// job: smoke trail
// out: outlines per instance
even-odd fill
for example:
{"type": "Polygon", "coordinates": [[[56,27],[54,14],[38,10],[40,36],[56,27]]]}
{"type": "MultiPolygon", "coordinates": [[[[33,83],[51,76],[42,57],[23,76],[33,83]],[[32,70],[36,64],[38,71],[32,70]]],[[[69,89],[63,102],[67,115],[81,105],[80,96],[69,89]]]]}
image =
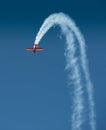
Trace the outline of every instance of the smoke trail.
{"type": "Polygon", "coordinates": [[[89,112],[89,122],[91,129],[92,130],[96,130],[95,117],[94,105],[93,94],[93,86],[90,80],[89,72],[88,70],[86,53],[85,46],[85,42],[83,37],[77,26],[75,24],[73,20],[68,16],[62,13],[57,13],[50,15],[44,22],[39,31],[37,35],[34,43],[36,44],[39,43],[42,38],[51,27],[55,25],[59,25],[62,31],[65,36],[67,45],[66,54],[66,62],[67,60],[66,69],[70,72],[69,77],[69,82],[72,82],[74,87],[73,94],[73,106],[72,125],[72,130],[81,130],[84,119],[83,114],[84,106],[83,95],[84,87],[86,87],[86,90],[88,94],[89,112]],[[79,44],[80,55],[79,57],[75,55],[76,51],[75,40],[74,42],[75,36],[79,44]],[[82,75],[83,74],[84,79],[86,84],[84,85],[82,82],[82,75]],[[82,69],[82,73],[81,72],[82,69]]]}

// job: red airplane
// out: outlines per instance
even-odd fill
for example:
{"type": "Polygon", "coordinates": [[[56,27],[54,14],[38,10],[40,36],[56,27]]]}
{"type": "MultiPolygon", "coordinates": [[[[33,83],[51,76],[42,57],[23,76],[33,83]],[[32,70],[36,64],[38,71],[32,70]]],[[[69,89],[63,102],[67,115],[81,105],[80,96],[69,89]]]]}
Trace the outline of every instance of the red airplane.
{"type": "Polygon", "coordinates": [[[34,48],[26,48],[26,50],[31,51],[34,53],[37,51],[40,51],[45,49],[43,48],[38,48],[38,44],[34,44],[33,47],[34,48]]]}

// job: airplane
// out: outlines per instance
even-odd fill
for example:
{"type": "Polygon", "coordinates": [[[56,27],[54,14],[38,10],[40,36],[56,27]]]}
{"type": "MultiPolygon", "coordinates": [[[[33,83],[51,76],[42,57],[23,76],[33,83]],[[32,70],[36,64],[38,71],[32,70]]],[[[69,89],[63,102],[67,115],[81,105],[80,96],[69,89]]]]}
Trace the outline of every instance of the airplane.
{"type": "Polygon", "coordinates": [[[34,44],[32,48],[26,48],[26,50],[31,51],[34,53],[37,51],[40,51],[45,49],[43,48],[38,48],[38,44],[34,44]]]}

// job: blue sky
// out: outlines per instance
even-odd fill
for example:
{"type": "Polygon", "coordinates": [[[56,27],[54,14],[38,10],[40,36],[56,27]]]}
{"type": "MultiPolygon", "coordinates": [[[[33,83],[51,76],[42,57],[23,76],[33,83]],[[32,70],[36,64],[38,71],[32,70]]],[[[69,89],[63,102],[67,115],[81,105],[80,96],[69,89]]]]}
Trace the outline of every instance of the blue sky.
{"type": "Polygon", "coordinates": [[[106,103],[105,99],[106,97],[105,93],[106,79],[105,81],[106,73],[106,60],[105,55],[106,51],[106,36],[105,38],[106,30],[106,18],[105,13],[106,11],[105,2],[99,0],[87,1],[82,0],[78,1],[73,1],[63,0],[60,5],[60,1],[36,1],[32,0],[28,1],[24,1],[19,0],[18,2],[10,0],[11,1],[1,1],[0,8],[0,64],[0,125],[0,129],[5,130],[36,130],[43,130],[41,129],[50,130],[48,129],[55,130],[59,129],[64,130],[70,130],[70,119],[71,113],[70,109],[71,103],[66,81],[67,81],[67,74],[64,68],[65,66],[64,49],[65,46],[64,39],[60,39],[60,33],[58,28],[50,30],[42,40],[40,45],[46,49],[42,52],[39,52],[34,55],[30,52],[26,52],[25,47],[31,47],[34,41],[35,36],[41,25],[46,17],[52,13],[61,11],[67,13],[74,19],[84,35],[86,40],[87,48],[87,54],[89,61],[89,67],[90,71],[91,79],[94,85],[94,96],[96,104],[97,122],[97,130],[106,130],[106,103]]]}

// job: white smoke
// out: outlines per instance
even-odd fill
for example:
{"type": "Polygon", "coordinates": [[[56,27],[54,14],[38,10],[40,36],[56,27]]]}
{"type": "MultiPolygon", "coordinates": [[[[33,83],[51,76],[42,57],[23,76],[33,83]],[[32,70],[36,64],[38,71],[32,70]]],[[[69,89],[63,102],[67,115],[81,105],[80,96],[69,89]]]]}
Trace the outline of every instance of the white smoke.
{"type": "Polygon", "coordinates": [[[50,15],[44,22],[39,31],[37,35],[34,43],[36,44],[40,44],[39,43],[42,38],[46,33],[49,29],[55,25],[59,25],[61,29],[63,34],[65,35],[67,46],[66,52],[65,54],[67,63],[66,65],[66,69],[70,72],[69,77],[69,82],[73,82],[73,88],[74,86],[73,93],[73,106],[72,123],[72,130],[80,130],[82,129],[82,125],[84,121],[83,113],[84,107],[83,95],[84,87],[86,87],[87,94],[88,94],[89,112],[89,122],[91,129],[92,130],[96,130],[95,117],[94,103],[93,96],[93,86],[90,79],[87,63],[87,60],[85,46],[85,42],[83,37],[77,26],[75,24],[73,20],[68,16],[62,13],[57,13],[50,15]],[[76,49],[75,43],[74,39],[76,38],[79,44],[80,56],[75,57],[76,49]],[[86,84],[83,84],[81,80],[82,80],[82,76],[80,72],[81,68],[82,70],[84,79],[86,84]],[[80,58],[80,63],[79,61],[80,58]],[[72,74],[71,72],[72,70],[72,74]]]}

